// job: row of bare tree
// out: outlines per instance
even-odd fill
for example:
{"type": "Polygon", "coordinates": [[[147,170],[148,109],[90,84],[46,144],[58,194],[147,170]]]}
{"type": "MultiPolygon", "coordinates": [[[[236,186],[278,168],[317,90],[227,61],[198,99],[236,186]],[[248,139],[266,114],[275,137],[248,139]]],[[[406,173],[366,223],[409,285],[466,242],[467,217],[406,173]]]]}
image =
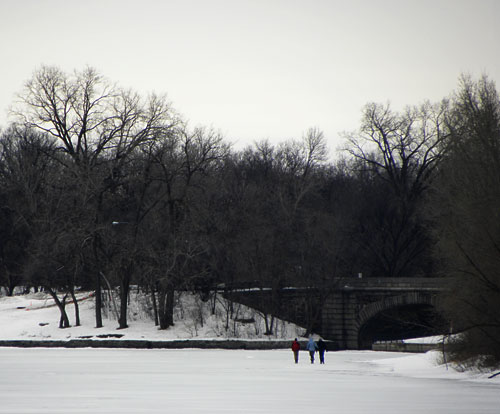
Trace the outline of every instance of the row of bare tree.
{"type": "Polygon", "coordinates": [[[173,324],[174,291],[178,289],[208,290],[217,285],[234,286],[242,284],[273,288],[273,303],[279,306],[279,289],[288,286],[322,286],[321,303],[340,279],[354,275],[398,277],[454,275],[462,281],[455,284],[446,311],[476,344],[480,343],[499,359],[500,324],[493,304],[498,303],[500,284],[496,261],[500,259],[499,212],[500,108],[495,86],[485,77],[477,81],[464,77],[457,92],[443,102],[393,111],[389,105],[370,104],[365,107],[360,130],[346,136],[345,157],[331,162],[322,132],[312,128],[299,140],[291,140],[275,146],[263,140],[241,151],[233,151],[223,137],[209,129],[189,127],[163,97],[153,95],[145,99],[132,92],[115,87],[91,68],[68,75],[53,67],[41,67],[27,83],[15,110],[16,122],[3,130],[0,141],[0,266],[0,284],[10,292],[18,285],[42,286],[53,295],[61,310],[61,327],[70,325],[64,310],[66,298],[74,297],[76,286],[96,291],[96,327],[102,326],[101,305],[102,289],[120,286],[119,328],[127,328],[127,296],[132,283],[151,293],[158,326],[164,330],[173,324]]]}
{"type": "Polygon", "coordinates": [[[400,268],[407,273],[409,263],[416,259],[425,275],[452,277],[453,281],[443,301],[443,311],[452,325],[452,331],[461,333],[453,340],[452,355],[454,359],[495,367],[500,361],[500,314],[497,309],[500,299],[500,101],[494,82],[484,76],[477,81],[465,75],[460,80],[459,89],[438,105],[426,104],[418,108],[409,108],[402,113],[394,114],[388,106],[369,105],[365,108],[364,119],[359,133],[349,136],[348,152],[368,171],[367,181],[375,174],[377,184],[369,186],[372,190],[383,184],[389,189],[380,193],[387,203],[382,211],[368,204],[367,226],[376,226],[379,238],[370,238],[367,246],[374,258],[380,255],[380,262],[386,263],[386,275],[397,275],[400,268]],[[385,221],[385,226],[378,226],[377,220],[385,221]]]}

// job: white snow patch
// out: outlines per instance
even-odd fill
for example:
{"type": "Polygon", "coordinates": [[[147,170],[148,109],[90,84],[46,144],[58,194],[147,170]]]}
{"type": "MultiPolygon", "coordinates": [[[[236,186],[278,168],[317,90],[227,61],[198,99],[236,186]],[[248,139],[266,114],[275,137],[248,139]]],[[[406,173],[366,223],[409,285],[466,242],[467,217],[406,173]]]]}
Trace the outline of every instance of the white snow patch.
{"type": "Polygon", "coordinates": [[[63,330],[59,328],[60,313],[52,298],[47,294],[38,292],[10,297],[0,297],[0,340],[28,339],[70,339],[101,335],[123,335],[123,339],[169,340],[180,339],[292,339],[304,333],[304,329],[290,323],[277,319],[273,336],[264,336],[265,326],[263,317],[256,311],[234,302],[231,313],[229,302],[220,295],[216,296],[215,307],[211,301],[203,302],[198,296],[184,292],[177,295],[174,318],[175,326],[165,330],[160,330],[154,325],[151,300],[140,292],[132,292],[128,312],[128,329],[117,330],[118,324],[112,303],[108,302],[103,311],[103,328],[95,329],[95,299],[87,292],[78,294],[81,326],[75,326],[74,304],[68,303],[65,307],[72,326],[63,330]],[[246,323],[237,321],[246,319],[246,323]]]}

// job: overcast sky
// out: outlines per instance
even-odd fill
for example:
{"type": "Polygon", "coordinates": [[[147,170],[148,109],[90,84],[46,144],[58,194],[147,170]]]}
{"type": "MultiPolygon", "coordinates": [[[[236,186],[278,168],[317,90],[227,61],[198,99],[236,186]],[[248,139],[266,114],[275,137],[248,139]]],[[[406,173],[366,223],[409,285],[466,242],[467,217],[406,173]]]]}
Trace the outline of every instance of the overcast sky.
{"type": "Polygon", "coordinates": [[[7,109],[34,71],[42,64],[55,65],[66,71],[80,70],[89,65],[120,86],[133,89],[145,95],[149,92],[166,93],[176,109],[193,125],[205,125],[221,131],[227,139],[239,146],[266,138],[274,142],[300,137],[311,126],[323,131],[333,149],[341,143],[340,132],[358,129],[362,106],[369,102],[390,102],[396,109],[408,104],[418,104],[425,100],[438,101],[456,89],[459,75],[467,72],[477,77],[485,73],[500,86],[500,1],[496,0],[282,0],[10,0],[0,0],[0,125],[7,125],[7,109]]]}

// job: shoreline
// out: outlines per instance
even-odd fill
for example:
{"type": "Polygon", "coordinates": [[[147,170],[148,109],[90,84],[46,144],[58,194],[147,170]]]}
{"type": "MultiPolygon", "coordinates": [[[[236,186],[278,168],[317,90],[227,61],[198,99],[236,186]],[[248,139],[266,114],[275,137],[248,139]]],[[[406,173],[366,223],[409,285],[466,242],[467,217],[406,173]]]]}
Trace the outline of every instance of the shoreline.
{"type": "Polygon", "coordinates": [[[43,347],[46,348],[114,348],[137,349],[184,349],[188,348],[211,349],[233,349],[260,350],[287,349],[291,347],[291,341],[287,340],[271,340],[267,341],[259,340],[252,341],[242,340],[196,340],[196,339],[160,341],[150,340],[108,339],[97,340],[85,339],[71,339],[69,340],[0,340],[0,347],[37,348],[43,347]]]}

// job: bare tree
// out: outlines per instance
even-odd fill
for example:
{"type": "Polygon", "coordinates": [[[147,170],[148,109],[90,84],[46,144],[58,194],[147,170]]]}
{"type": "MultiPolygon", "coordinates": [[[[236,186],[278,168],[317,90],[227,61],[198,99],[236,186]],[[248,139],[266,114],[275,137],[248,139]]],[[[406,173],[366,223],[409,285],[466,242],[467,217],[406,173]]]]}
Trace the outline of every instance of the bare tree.
{"type": "Polygon", "coordinates": [[[107,81],[92,68],[87,68],[80,72],[76,71],[72,74],[67,74],[54,67],[43,66],[33,74],[20,95],[16,113],[18,121],[29,127],[38,129],[54,137],[58,144],[58,149],[69,156],[58,160],[66,166],[66,172],[79,185],[81,198],[80,203],[89,207],[93,220],[86,223],[93,228],[86,229],[93,234],[92,243],[96,268],[96,327],[102,327],[101,306],[101,285],[98,253],[100,242],[99,230],[108,226],[103,209],[104,195],[110,191],[115,191],[120,186],[124,168],[135,150],[165,133],[176,125],[178,119],[165,98],[152,95],[145,101],[136,93],[118,88],[107,81]]]}
{"type": "Polygon", "coordinates": [[[352,164],[359,169],[358,175],[363,187],[369,187],[360,193],[361,201],[359,207],[359,225],[355,232],[358,236],[360,253],[372,262],[369,267],[380,270],[382,276],[410,276],[416,273],[424,273],[428,270],[422,268],[421,264],[429,261],[431,240],[422,211],[426,195],[435,176],[435,172],[446,150],[446,134],[443,128],[445,105],[432,105],[427,103],[419,107],[410,107],[401,113],[393,112],[388,105],[370,104],[365,107],[362,124],[359,132],[347,135],[346,151],[359,162],[352,164]]]}
{"type": "Polygon", "coordinates": [[[204,196],[209,177],[218,168],[228,149],[221,136],[217,132],[200,128],[192,130],[185,128],[178,128],[174,134],[165,135],[163,140],[156,141],[151,151],[151,172],[154,182],[154,211],[150,218],[151,226],[155,226],[155,237],[150,239],[149,248],[150,256],[157,269],[158,307],[160,329],[166,329],[173,324],[174,290],[187,285],[187,281],[200,276],[204,272],[203,268],[195,265],[201,257],[207,254],[208,247],[202,236],[203,232],[198,221],[204,214],[201,210],[205,204],[202,199],[204,196]]]}
{"type": "Polygon", "coordinates": [[[284,313],[283,287],[302,286],[312,280],[318,282],[317,278],[331,263],[325,256],[329,255],[327,244],[334,245],[334,241],[324,238],[321,230],[328,228],[327,233],[332,229],[319,211],[324,206],[316,192],[322,184],[320,179],[326,156],[326,146],[322,133],[315,129],[310,129],[301,140],[288,141],[276,147],[267,141],[261,141],[231,159],[225,178],[225,182],[220,191],[225,203],[221,199],[218,210],[226,213],[223,225],[218,225],[220,239],[215,243],[219,250],[215,253],[221,255],[217,263],[227,286],[249,286],[262,289],[261,301],[256,304],[266,324],[266,335],[274,334],[274,318],[284,313]],[[319,257],[324,265],[315,267],[313,261],[319,257]],[[304,272],[298,271],[302,264],[304,272]]]}
{"type": "Polygon", "coordinates": [[[280,145],[275,154],[275,165],[281,172],[281,176],[284,180],[280,193],[282,207],[286,213],[293,215],[308,192],[311,192],[316,182],[313,178],[314,171],[326,162],[328,151],[325,139],[323,134],[318,128],[310,128],[304,135],[300,141],[295,140],[287,141],[280,145]]]}
{"type": "Polygon", "coordinates": [[[500,359],[500,318],[497,310],[500,299],[500,279],[498,271],[500,264],[500,228],[499,224],[500,198],[500,100],[494,83],[485,76],[476,81],[465,75],[461,80],[460,88],[452,98],[452,104],[447,120],[450,136],[449,152],[440,172],[439,180],[436,184],[434,204],[439,225],[438,229],[440,254],[443,259],[443,271],[456,278],[446,302],[446,310],[456,330],[462,331],[454,348],[454,357],[460,360],[474,358],[478,363],[495,367],[500,359]]]}
{"type": "Polygon", "coordinates": [[[0,138],[0,206],[2,217],[0,229],[2,236],[0,246],[0,283],[4,284],[11,295],[15,287],[22,283],[29,283],[22,276],[22,269],[27,256],[27,247],[34,230],[34,223],[45,193],[51,172],[54,166],[54,160],[49,156],[55,152],[53,142],[44,135],[29,129],[11,127],[4,132],[0,138]]]}
{"type": "Polygon", "coordinates": [[[410,200],[417,198],[426,190],[432,181],[434,171],[444,154],[446,134],[444,128],[444,116],[446,105],[433,105],[426,103],[419,107],[408,107],[403,113],[394,113],[389,106],[372,103],[365,106],[359,133],[346,134],[347,142],[346,151],[355,158],[360,160],[370,169],[390,184],[394,192],[398,197],[410,200]]]}

